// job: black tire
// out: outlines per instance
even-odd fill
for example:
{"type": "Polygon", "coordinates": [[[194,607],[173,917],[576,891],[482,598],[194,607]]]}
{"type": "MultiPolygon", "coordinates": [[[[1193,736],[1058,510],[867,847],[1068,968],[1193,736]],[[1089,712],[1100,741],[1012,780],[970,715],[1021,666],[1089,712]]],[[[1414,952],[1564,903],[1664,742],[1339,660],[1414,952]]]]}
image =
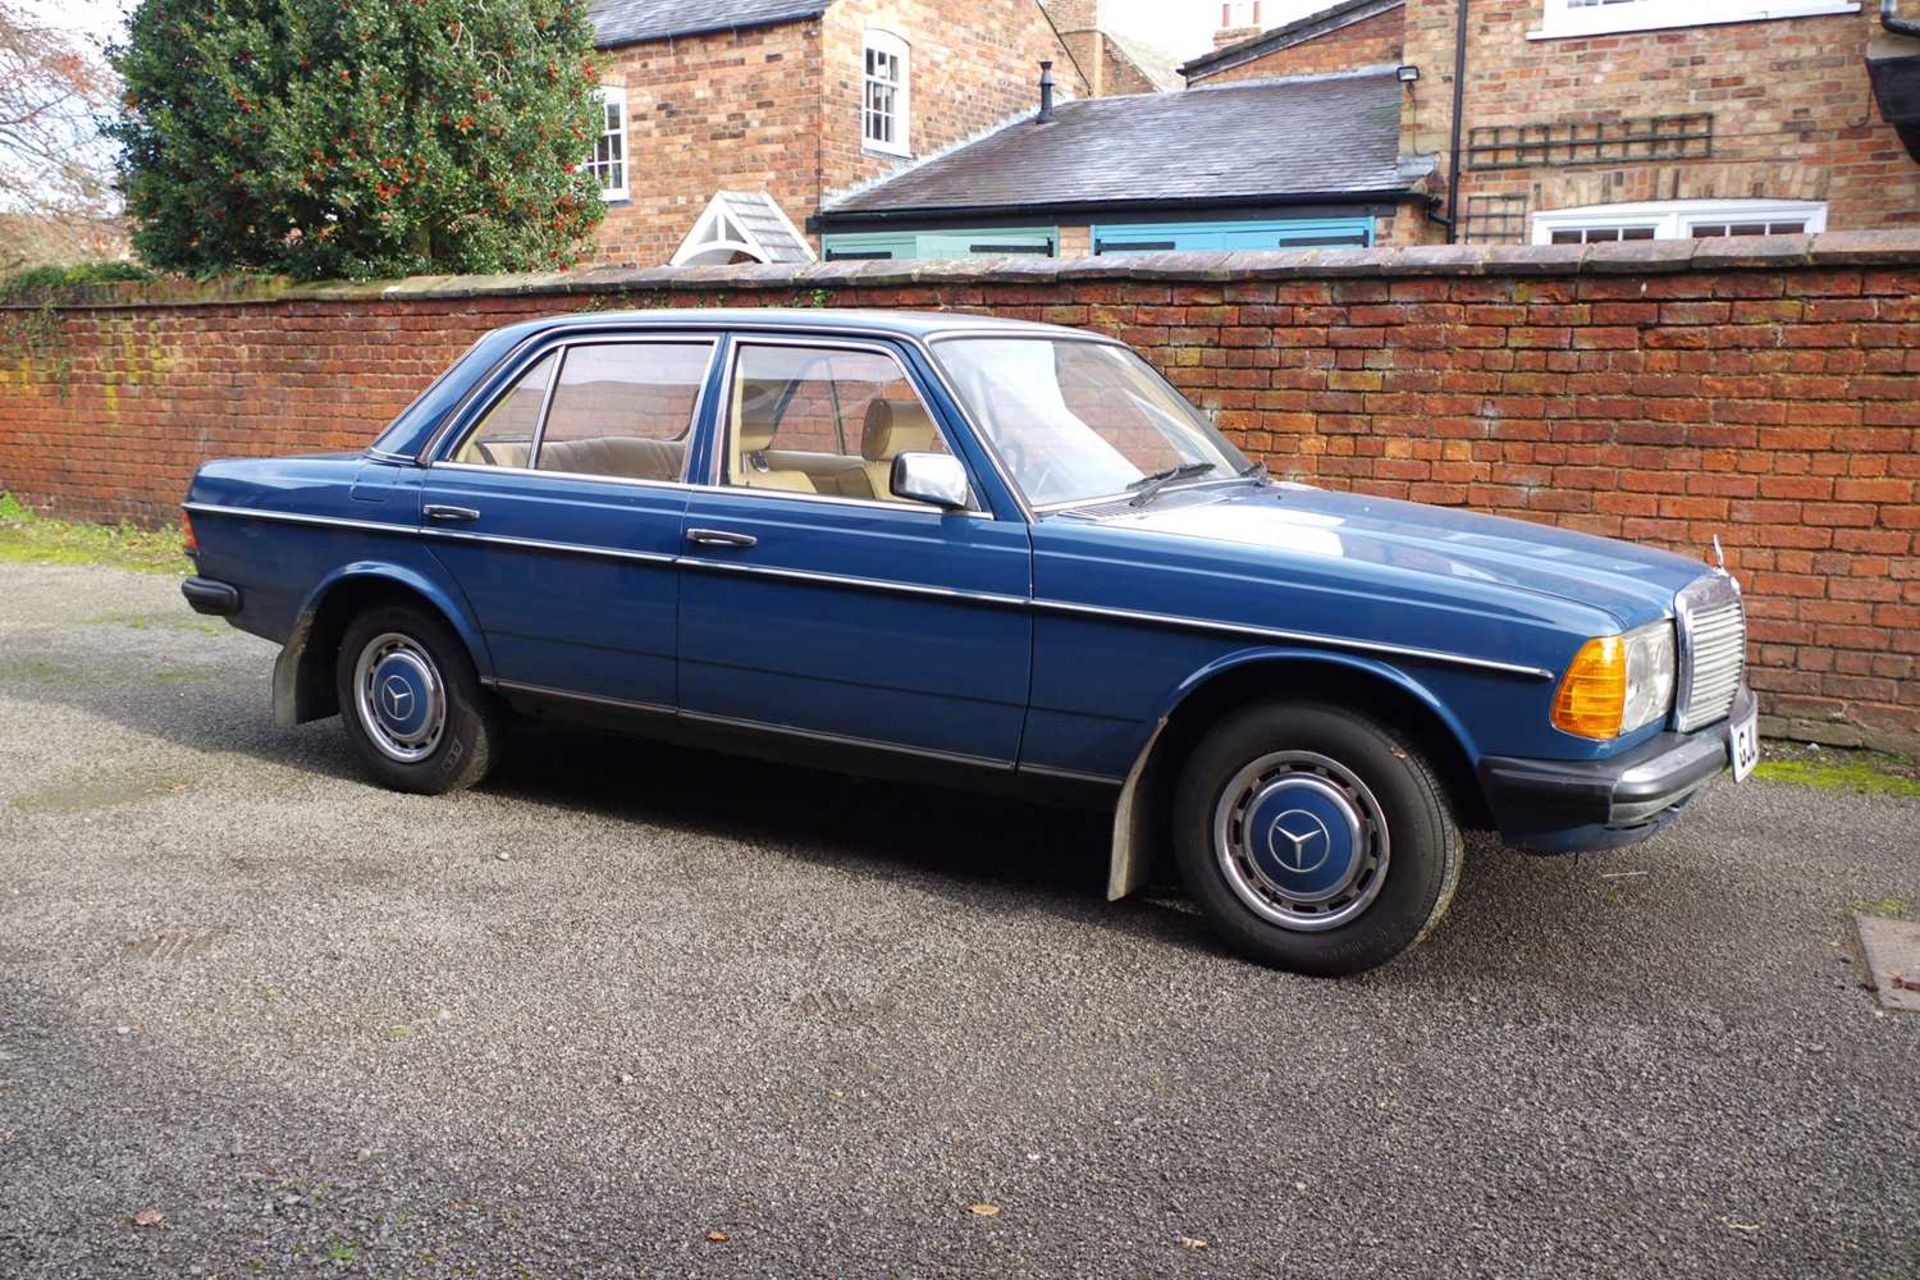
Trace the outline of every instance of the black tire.
{"type": "Polygon", "coordinates": [[[420,794],[441,794],[473,786],[484,778],[505,748],[506,718],[495,698],[481,686],[465,645],[439,615],[421,606],[392,604],[374,606],[355,617],[345,629],[336,663],[336,690],[347,733],[374,778],[390,789],[420,794]],[[370,704],[384,693],[390,703],[419,707],[420,726],[374,709],[370,704]],[[369,684],[367,701],[362,702],[363,658],[372,662],[380,687],[369,684]]]}
{"type": "Polygon", "coordinates": [[[1173,802],[1173,852],[1187,890],[1229,945],[1266,965],[1323,977],[1355,974],[1385,963],[1425,938],[1441,919],[1456,889],[1462,856],[1461,833],[1433,770],[1414,748],[1377,722],[1342,708],[1312,702],[1254,705],[1221,722],[1197,745],[1182,769],[1173,802]],[[1294,892],[1328,895],[1319,901],[1298,901],[1286,896],[1294,892]],[[1324,838],[1326,855],[1309,867],[1324,838]],[[1342,875],[1352,881],[1334,892],[1342,875]]]}

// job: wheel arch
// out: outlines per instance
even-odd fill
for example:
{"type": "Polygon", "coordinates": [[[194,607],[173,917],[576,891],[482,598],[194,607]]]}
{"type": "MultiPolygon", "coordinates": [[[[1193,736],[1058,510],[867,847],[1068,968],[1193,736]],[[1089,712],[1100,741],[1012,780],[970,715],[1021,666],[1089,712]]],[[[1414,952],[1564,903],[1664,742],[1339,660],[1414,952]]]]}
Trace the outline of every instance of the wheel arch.
{"type": "Polygon", "coordinates": [[[340,641],[353,616],[378,603],[402,603],[424,606],[437,614],[457,633],[483,679],[491,674],[490,660],[479,630],[461,603],[429,577],[406,567],[376,561],[344,565],[323,579],[308,596],[274,666],[273,684],[274,724],[284,728],[337,714],[339,709],[334,680],[334,665],[340,641]]]}
{"type": "Polygon", "coordinates": [[[1485,827],[1491,820],[1474,766],[1479,754],[1464,726],[1432,692],[1406,671],[1364,656],[1308,649],[1260,649],[1231,654],[1194,673],[1175,691],[1137,755],[1116,802],[1107,897],[1123,898],[1144,884],[1167,846],[1171,792],[1182,764],[1211,726],[1226,712],[1254,701],[1311,700],[1369,714],[1409,737],[1433,767],[1462,826],[1485,827]]]}

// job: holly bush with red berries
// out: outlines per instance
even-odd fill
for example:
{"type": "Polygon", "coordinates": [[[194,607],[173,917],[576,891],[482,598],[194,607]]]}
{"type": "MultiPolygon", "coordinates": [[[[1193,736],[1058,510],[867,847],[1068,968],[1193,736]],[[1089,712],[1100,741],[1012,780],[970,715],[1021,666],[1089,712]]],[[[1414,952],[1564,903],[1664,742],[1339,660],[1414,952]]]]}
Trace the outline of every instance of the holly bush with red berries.
{"type": "Polygon", "coordinates": [[[120,177],[139,255],[151,265],[203,275],[234,269],[264,270],[310,279],[553,269],[578,259],[604,209],[595,178],[584,169],[598,127],[597,69],[583,0],[143,0],[113,61],[125,84],[125,115],[111,130],[123,146],[120,177]]]}

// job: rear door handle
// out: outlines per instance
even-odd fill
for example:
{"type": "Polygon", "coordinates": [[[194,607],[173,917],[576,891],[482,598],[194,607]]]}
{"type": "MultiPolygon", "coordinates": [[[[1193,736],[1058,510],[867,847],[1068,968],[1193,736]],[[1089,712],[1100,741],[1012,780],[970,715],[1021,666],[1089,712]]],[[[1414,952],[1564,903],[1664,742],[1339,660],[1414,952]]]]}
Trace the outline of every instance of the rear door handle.
{"type": "Polygon", "coordinates": [[[685,538],[688,543],[703,547],[752,548],[758,543],[755,536],[731,531],[699,528],[691,528],[686,531],[685,538]]]}
{"type": "Polygon", "coordinates": [[[436,504],[425,504],[422,509],[423,515],[430,520],[449,523],[466,523],[476,521],[481,514],[478,510],[464,507],[436,504]]]}

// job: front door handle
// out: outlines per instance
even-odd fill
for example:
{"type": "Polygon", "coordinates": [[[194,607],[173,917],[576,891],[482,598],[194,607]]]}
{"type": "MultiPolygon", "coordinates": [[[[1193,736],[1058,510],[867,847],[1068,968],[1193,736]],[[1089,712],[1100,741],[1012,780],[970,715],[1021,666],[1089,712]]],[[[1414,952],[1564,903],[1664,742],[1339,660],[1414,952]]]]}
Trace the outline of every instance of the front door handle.
{"type": "Polygon", "coordinates": [[[430,520],[449,523],[469,523],[477,520],[481,514],[478,510],[464,507],[436,504],[425,504],[422,509],[423,515],[430,520]]]}
{"type": "Polygon", "coordinates": [[[752,548],[757,544],[757,538],[752,535],[730,531],[699,528],[693,528],[686,531],[685,538],[690,544],[707,547],[752,548]]]}

